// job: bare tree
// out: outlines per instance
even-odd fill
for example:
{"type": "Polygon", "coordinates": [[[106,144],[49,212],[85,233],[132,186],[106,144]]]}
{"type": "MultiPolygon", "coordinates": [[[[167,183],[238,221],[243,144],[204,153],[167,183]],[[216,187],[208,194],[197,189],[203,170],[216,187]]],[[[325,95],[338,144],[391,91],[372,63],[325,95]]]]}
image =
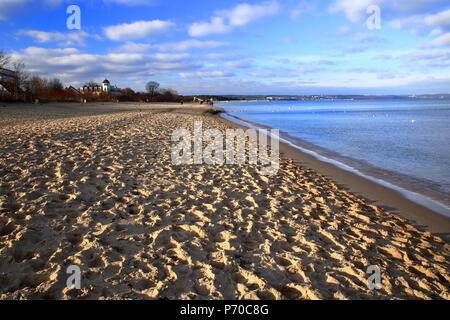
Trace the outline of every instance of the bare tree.
{"type": "Polygon", "coordinates": [[[28,81],[28,85],[29,89],[33,95],[37,95],[38,94],[44,90],[47,89],[48,85],[48,80],[44,78],[42,78],[38,76],[32,76],[28,81]]]}
{"type": "Polygon", "coordinates": [[[4,52],[0,50],[0,68],[5,68],[9,65],[10,59],[10,57],[8,55],[4,54],[4,52]]]}
{"type": "Polygon", "coordinates": [[[27,87],[27,83],[28,75],[25,70],[25,65],[23,62],[19,61],[13,63],[13,70],[15,74],[15,90],[16,92],[14,94],[17,98],[19,93],[23,90],[26,89],[30,89],[28,88],[27,87]]]}
{"type": "Polygon", "coordinates": [[[176,90],[168,88],[166,89],[161,89],[161,94],[165,95],[174,96],[178,96],[179,94],[176,90]]]}
{"type": "Polygon", "coordinates": [[[90,81],[84,84],[86,85],[84,86],[95,87],[100,85],[95,81],[91,80],[93,81],[90,81]]]}
{"type": "Polygon", "coordinates": [[[130,88],[126,88],[122,90],[122,94],[127,96],[131,96],[135,95],[135,91],[130,88]]]}
{"type": "Polygon", "coordinates": [[[48,86],[49,90],[54,91],[61,91],[65,88],[64,87],[60,79],[56,78],[52,78],[48,83],[48,86]]]}
{"type": "Polygon", "coordinates": [[[152,96],[154,96],[157,92],[157,91],[160,86],[159,82],[151,81],[146,84],[146,89],[148,93],[152,96]]]}

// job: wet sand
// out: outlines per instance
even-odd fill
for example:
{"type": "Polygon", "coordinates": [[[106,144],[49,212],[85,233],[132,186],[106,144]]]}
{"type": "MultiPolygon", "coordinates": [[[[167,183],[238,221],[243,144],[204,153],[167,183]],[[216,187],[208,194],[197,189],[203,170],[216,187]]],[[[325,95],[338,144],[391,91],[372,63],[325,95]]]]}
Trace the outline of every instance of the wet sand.
{"type": "MultiPolygon", "coordinates": [[[[357,192],[381,203],[391,193],[349,176],[284,146],[280,170],[275,177],[262,177],[259,165],[227,166],[216,165],[176,166],[171,162],[171,133],[178,128],[193,129],[194,120],[202,120],[204,128],[217,128],[223,131],[235,125],[208,113],[197,105],[174,105],[104,104],[84,105],[9,106],[0,109],[0,299],[357,299],[449,299],[449,246],[441,237],[420,230],[404,218],[359,196],[357,192]],[[380,266],[383,286],[378,290],[368,290],[366,270],[371,265],[380,266]],[[82,288],[68,290],[66,268],[77,264],[82,270],[82,288]]],[[[392,208],[421,216],[417,207],[405,207],[393,198],[392,208]]],[[[449,229],[434,229],[445,234],[449,229]]]]}

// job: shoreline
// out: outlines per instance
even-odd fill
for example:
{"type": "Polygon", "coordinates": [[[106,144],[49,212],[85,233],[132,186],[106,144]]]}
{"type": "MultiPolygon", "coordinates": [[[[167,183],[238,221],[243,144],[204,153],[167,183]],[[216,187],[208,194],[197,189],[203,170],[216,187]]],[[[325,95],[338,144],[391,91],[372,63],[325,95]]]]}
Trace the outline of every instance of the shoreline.
{"type": "MultiPolygon", "coordinates": [[[[410,198],[414,196],[414,192],[392,184],[377,178],[369,176],[343,163],[339,167],[339,161],[328,158],[312,150],[309,150],[297,145],[286,137],[280,136],[280,156],[293,159],[297,163],[306,166],[331,179],[341,187],[348,190],[356,195],[364,197],[364,199],[389,211],[397,214],[409,220],[417,227],[443,237],[446,242],[450,243],[450,217],[439,211],[439,207],[435,209],[430,208],[435,201],[437,206],[442,206],[446,209],[445,205],[438,202],[424,195],[418,193],[415,199],[410,198]],[[427,202],[421,205],[422,200],[427,202]]],[[[222,119],[239,127],[249,129],[250,127],[272,129],[228,114],[224,110],[223,114],[230,118],[221,117],[222,119]],[[237,122],[233,122],[233,118],[237,120],[237,122]]]]}
{"type": "MultiPolygon", "coordinates": [[[[291,134],[281,128],[280,133],[282,138],[287,144],[292,145],[306,153],[312,154],[320,160],[327,162],[331,162],[335,165],[400,192],[404,194],[407,198],[428,208],[444,216],[450,217],[450,194],[448,191],[448,185],[442,175],[436,175],[435,169],[440,169],[441,173],[445,173],[445,160],[441,159],[440,163],[434,163],[433,167],[428,160],[428,166],[422,163],[430,171],[426,171],[417,169],[417,176],[414,171],[408,170],[402,170],[402,165],[396,167],[388,164],[379,161],[372,162],[369,157],[362,157],[357,154],[349,155],[341,154],[331,143],[326,147],[319,142],[311,142],[307,139],[296,135],[295,129],[291,134]],[[384,168],[389,166],[391,169],[384,168]]],[[[239,112],[245,112],[248,105],[252,111],[251,103],[245,103],[242,110],[225,108],[225,104],[221,105],[230,112],[229,116],[232,122],[236,119],[243,122],[245,127],[252,126],[269,129],[276,124],[256,118],[254,121],[243,119],[239,112]],[[267,123],[267,125],[261,125],[258,121],[267,123]]],[[[417,156],[424,158],[431,155],[418,152],[417,156]]],[[[374,152],[374,148],[370,146],[370,151],[374,152]]],[[[283,124],[277,124],[282,128],[283,124]]],[[[263,110],[268,106],[264,105],[263,110]]],[[[411,165],[418,165],[413,162],[411,165]]],[[[377,150],[377,155],[380,155],[377,150]]]]}
{"type": "Polygon", "coordinates": [[[262,175],[262,165],[245,163],[241,165],[175,164],[171,157],[174,145],[171,138],[176,130],[185,129],[193,134],[195,121],[202,121],[204,129],[216,129],[224,133],[239,126],[217,115],[222,109],[191,104],[182,106],[161,105],[91,105],[87,108],[61,105],[57,108],[45,106],[1,109],[0,121],[0,299],[60,300],[134,299],[221,300],[292,300],[329,299],[335,300],[388,299],[449,299],[449,246],[442,237],[421,231],[399,215],[375,205],[341,184],[328,171],[345,175],[367,187],[367,181],[339,171],[330,164],[321,163],[281,144],[280,166],[277,174],[270,177],[262,175]],[[381,288],[372,291],[367,285],[367,269],[375,265],[381,269],[381,288]],[[82,274],[81,289],[67,288],[67,269],[78,265],[82,274]]]}

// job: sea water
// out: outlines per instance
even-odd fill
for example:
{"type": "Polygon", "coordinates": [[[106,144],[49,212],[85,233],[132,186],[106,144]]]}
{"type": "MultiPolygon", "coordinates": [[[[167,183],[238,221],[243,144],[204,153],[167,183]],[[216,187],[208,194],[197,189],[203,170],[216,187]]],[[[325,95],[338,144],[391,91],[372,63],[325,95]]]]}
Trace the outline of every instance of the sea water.
{"type": "Polygon", "coordinates": [[[231,116],[260,125],[280,130],[292,143],[349,166],[366,175],[418,193],[426,195],[443,203],[448,207],[450,203],[450,100],[406,99],[378,100],[291,101],[228,103],[218,104],[231,116]]]}

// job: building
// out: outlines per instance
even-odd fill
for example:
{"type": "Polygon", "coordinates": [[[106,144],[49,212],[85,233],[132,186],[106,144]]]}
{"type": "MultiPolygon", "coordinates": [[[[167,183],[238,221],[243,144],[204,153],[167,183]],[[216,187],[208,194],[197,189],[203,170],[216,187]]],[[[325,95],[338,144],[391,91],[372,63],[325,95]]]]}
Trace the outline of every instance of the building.
{"type": "Polygon", "coordinates": [[[109,80],[105,79],[102,84],[103,93],[104,92],[109,94],[110,92],[110,86],[111,88],[109,80]]]}
{"type": "Polygon", "coordinates": [[[65,92],[66,91],[72,94],[73,95],[81,95],[81,92],[77,89],[72,86],[68,86],[70,87],[65,88],[65,92]]]}
{"type": "Polygon", "coordinates": [[[23,91],[19,85],[18,79],[15,72],[11,70],[0,68],[0,93],[2,93],[4,89],[5,90],[10,94],[15,97],[24,92],[23,91]]]}
{"type": "Polygon", "coordinates": [[[3,81],[14,81],[15,77],[15,73],[14,71],[2,68],[0,68],[0,80],[3,81]]]}
{"type": "Polygon", "coordinates": [[[101,85],[91,86],[84,86],[79,89],[79,92],[83,94],[93,94],[97,95],[102,94],[119,94],[122,90],[119,88],[115,86],[111,86],[109,79],[105,79],[102,83],[101,85]]]}

